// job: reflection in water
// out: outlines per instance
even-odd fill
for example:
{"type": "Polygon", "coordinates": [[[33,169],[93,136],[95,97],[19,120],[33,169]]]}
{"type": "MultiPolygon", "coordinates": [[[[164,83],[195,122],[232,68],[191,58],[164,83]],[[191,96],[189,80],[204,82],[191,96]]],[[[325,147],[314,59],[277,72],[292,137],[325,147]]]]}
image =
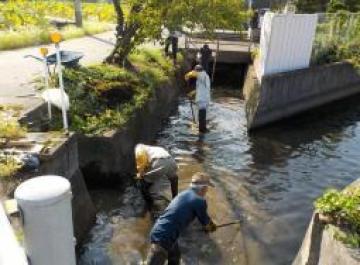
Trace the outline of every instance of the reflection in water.
{"type": "MultiPolygon", "coordinates": [[[[343,187],[359,176],[358,161],[360,134],[360,107],[357,103],[359,99],[354,99],[341,104],[332,105],[330,113],[328,108],[317,110],[249,135],[247,134],[243,102],[238,94],[232,91],[217,91],[209,115],[210,132],[200,138],[192,127],[189,104],[185,101],[181,102],[177,113],[171,117],[169,123],[159,136],[158,144],[167,147],[175,157],[179,166],[180,188],[184,189],[189,183],[191,175],[198,171],[205,171],[211,175],[217,187],[210,191],[208,198],[210,213],[218,224],[235,219],[241,219],[243,224],[224,228],[209,236],[199,232],[199,225],[195,223],[180,240],[183,256],[183,264],[214,264],[285,265],[290,264],[299,247],[312,212],[312,202],[327,187],[343,187]]],[[[109,264],[107,263],[89,263],[92,256],[107,254],[113,264],[139,264],[147,246],[147,233],[150,228],[149,219],[144,213],[141,200],[135,190],[130,187],[122,196],[117,192],[99,191],[94,198],[98,206],[102,210],[98,217],[99,224],[92,231],[90,241],[83,247],[82,264],[109,264]]]]}

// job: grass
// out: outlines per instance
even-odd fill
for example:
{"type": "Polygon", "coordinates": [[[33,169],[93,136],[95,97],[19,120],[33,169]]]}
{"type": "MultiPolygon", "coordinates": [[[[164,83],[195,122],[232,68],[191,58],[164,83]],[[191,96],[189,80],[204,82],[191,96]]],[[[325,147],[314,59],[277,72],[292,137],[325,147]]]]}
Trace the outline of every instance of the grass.
{"type": "MultiPolygon", "coordinates": [[[[170,81],[175,72],[175,68],[170,59],[164,57],[159,49],[143,49],[135,51],[129,58],[136,71],[135,73],[117,66],[103,64],[87,67],[81,67],[77,69],[68,69],[64,72],[65,86],[70,99],[70,129],[87,135],[102,135],[108,131],[120,128],[139,110],[142,108],[151,97],[156,88],[162,84],[170,81]]],[[[61,129],[61,119],[58,119],[59,122],[55,123],[52,129],[61,129]]]]}
{"type": "Polygon", "coordinates": [[[8,178],[14,176],[18,171],[21,167],[22,166],[18,164],[17,161],[10,157],[2,156],[0,158],[0,178],[8,178]]]}
{"type": "MultiPolygon", "coordinates": [[[[0,31],[0,50],[8,50],[43,44],[47,44],[51,42],[49,36],[50,32],[57,30],[52,27],[47,28],[33,27],[28,27],[30,28],[14,31],[0,31]]],[[[92,35],[111,30],[114,28],[112,24],[99,22],[85,22],[83,28],[78,28],[74,26],[67,26],[60,30],[64,40],[81,37],[87,35],[92,35]]]]}
{"type": "Polygon", "coordinates": [[[10,117],[1,117],[0,115],[0,139],[4,139],[5,141],[10,140],[14,140],[19,139],[25,136],[26,134],[26,128],[21,126],[18,121],[14,118],[10,117]]]}

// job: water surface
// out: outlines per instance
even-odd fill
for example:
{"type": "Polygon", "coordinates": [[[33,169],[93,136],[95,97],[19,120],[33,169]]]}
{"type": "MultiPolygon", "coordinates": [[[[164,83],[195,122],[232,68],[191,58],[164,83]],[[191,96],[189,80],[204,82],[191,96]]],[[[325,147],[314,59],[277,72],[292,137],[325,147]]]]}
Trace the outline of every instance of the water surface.
{"type": "MultiPolygon", "coordinates": [[[[240,97],[240,93],[232,90],[216,90],[213,103],[209,112],[209,124],[210,132],[203,136],[198,135],[192,125],[190,106],[186,100],[181,100],[177,111],[159,135],[158,144],[167,148],[178,161],[181,190],[186,187],[192,174],[199,171],[204,171],[210,174],[217,187],[209,192],[208,200],[210,213],[217,224],[235,219],[242,220],[242,224],[220,229],[210,236],[204,234],[195,226],[190,228],[180,240],[183,257],[183,264],[233,264],[256,265],[289,265],[294,258],[299,248],[312,213],[312,202],[328,187],[342,188],[359,177],[360,127],[360,110],[359,97],[313,111],[249,135],[246,129],[244,102],[240,97]]],[[[151,226],[149,217],[144,211],[144,205],[138,192],[129,186],[125,191],[111,190],[93,191],[93,197],[99,209],[98,222],[91,233],[89,242],[84,245],[80,264],[139,264],[145,255],[148,244],[147,235],[151,226]]]]}

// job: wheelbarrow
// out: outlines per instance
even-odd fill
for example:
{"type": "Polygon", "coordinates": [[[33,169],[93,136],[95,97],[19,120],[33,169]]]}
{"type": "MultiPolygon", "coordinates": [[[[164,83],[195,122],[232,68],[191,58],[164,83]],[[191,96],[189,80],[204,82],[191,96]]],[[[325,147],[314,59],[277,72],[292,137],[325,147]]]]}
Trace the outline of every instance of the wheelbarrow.
{"type": "MultiPolygon", "coordinates": [[[[84,55],[84,54],[80,52],[68,51],[60,51],[60,56],[62,65],[66,66],[64,67],[72,68],[78,66],[79,61],[84,55]]],[[[56,64],[56,53],[52,53],[54,54],[51,54],[46,57],[48,66],[56,64]]],[[[41,62],[43,62],[43,58],[37,56],[31,55],[26,55],[25,58],[29,58],[30,57],[35,59],[41,62]]]]}

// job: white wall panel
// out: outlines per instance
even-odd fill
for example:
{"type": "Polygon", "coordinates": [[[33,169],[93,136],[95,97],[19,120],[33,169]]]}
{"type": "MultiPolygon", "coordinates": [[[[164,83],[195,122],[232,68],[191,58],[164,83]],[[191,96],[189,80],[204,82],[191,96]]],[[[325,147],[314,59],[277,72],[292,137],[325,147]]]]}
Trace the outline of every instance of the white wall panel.
{"type": "Polygon", "coordinates": [[[317,14],[275,14],[269,12],[265,14],[264,23],[261,33],[260,48],[260,76],[299,69],[306,68],[309,66],[317,22],[317,14]]]}

